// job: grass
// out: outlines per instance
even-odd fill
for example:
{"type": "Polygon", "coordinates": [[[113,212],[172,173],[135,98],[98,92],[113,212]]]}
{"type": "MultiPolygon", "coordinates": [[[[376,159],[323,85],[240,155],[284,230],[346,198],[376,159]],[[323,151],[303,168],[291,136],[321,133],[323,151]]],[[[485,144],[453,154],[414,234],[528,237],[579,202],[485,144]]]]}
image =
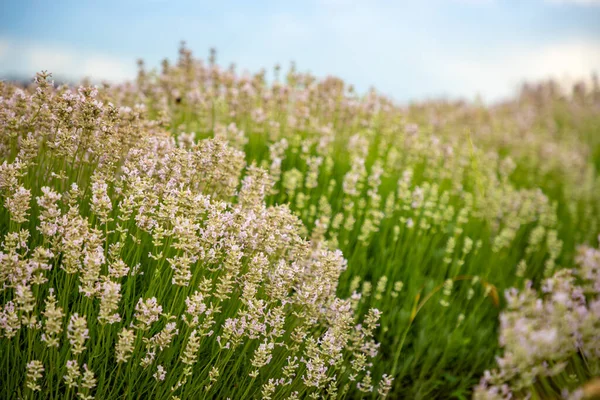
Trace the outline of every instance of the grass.
{"type": "Polygon", "coordinates": [[[135,83],[101,89],[96,97],[85,91],[81,99],[64,100],[41,80],[42,96],[30,90],[20,107],[14,87],[4,84],[2,124],[2,162],[28,161],[14,183],[1,185],[0,230],[6,255],[13,251],[24,266],[33,258],[36,246],[52,250],[51,268],[38,270],[48,282],[30,285],[31,307],[18,295],[13,268],[3,261],[1,304],[16,302],[21,328],[13,338],[0,337],[1,397],[60,398],[94,396],[98,398],[268,398],[273,384],[273,398],[300,397],[375,398],[384,373],[394,377],[390,398],[466,398],[499,353],[497,318],[506,305],[502,293],[510,287],[523,288],[528,279],[538,287],[542,279],[573,263],[576,246],[596,241],[600,211],[598,88],[577,99],[544,92],[548,84],[524,91],[508,103],[489,107],[461,102],[438,101],[402,107],[375,93],[359,96],[336,78],[320,80],[294,70],[268,84],[263,73],[246,77],[195,61],[184,47],[176,65],[163,64],[163,72],[141,71],[135,83]],[[63,194],[57,209],[65,218],[58,237],[39,230],[41,222],[53,214],[31,199],[24,222],[17,222],[5,202],[19,185],[30,191],[33,200],[43,195],[42,186],[63,194]],[[300,359],[289,384],[272,381],[281,378],[290,357],[335,357],[324,348],[323,335],[333,326],[346,327],[337,333],[344,345],[326,373],[328,384],[306,385],[308,365],[300,359]],[[52,287],[64,315],[59,319],[61,347],[49,347],[40,339],[47,328],[46,303],[52,287]],[[118,282],[120,295],[113,311],[121,315],[119,323],[103,323],[98,318],[106,295],[95,287],[105,282],[118,282]],[[68,318],[75,313],[87,317],[86,351],[76,355],[67,335],[68,318]],[[279,261],[292,265],[309,262],[310,272],[296,272],[284,294],[272,294],[279,261]],[[158,320],[143,330],[135,307],[139,299],[154,298],[163,306],[158,320]],[[265,322],[264,332],[236,337],[226,322],[244,315],[265,322]],[[211,314],[203,313],[197,324],[182,323],[188,298],[199,289],[211,314]],[[85,362],[95,374],[93,385],[77,376],[78,387],[64,386],[67,360],[75,360],[80,370],[85,362]],[[133,349],[127,363],[116,360],[115,347],[124,328],[134,330],[133,349]],[[171,322],[177,322],[177,333],[160,348],[151,340],[171,322]],[[373,378],[376,390],[361,392],[351,374],[357,362],[367,369],[357,370],[358,380],[373,378]],[[192,268],[185,285],[172,284],[182,257],[194,258],[180,263],[192,268]],[[26,363],[41,359],[45,369],[42,378],[26,378],[26,363]],[[316,287],[317,307],[299,298],[302,282],[316,287]],[[9,234],[26,230],[28,250],[9,245],[9,234]],[[369,318],[374,308],[382,313],[377,327],[349,328],[369,318]],[[72,273],[65,268],[72,240],[78,256],[72,273]],[[131,269],[121,277],[109,271],[118,259],[131,269]],[[281,335],[268,320],[280,311],[284,317],[281,335]],[[226,140],[230,146],[211,153],[211,138],[226,140]],[[210,229],[222,230],[218,244],[201,235],[210,229]],[[345,298],[350,308],[335,319],[335,306],[345,298]],[[373,359],[366,350],[371,336],[380,345],[373,359]],[[260,368],[261,343],[274,343],[260,368]],[[86,270],[93,295],[87,298],[76,287],[86,285],[86,270]],[[184,354],[194,339],[193,330],[201,337],[186,361],[184,354]],[[348,264],[329,260],[339,247],[348,264]],[[29,131],[35,135],[29,160],[26,139],[29,131]],[[167,370],[165,381],[155,377],[159,365],[167,370]],[[226,258],[241,246],[239,262],[226,258]],[[40,382],[43,391],[31,390],[29,382],[40,382]],[[72,183],[79,185],[79,193],[68,195],[72,183]],[[246,228],[252,242],[237,235],[246,228]],[[296,327],[306,336],[294,341],[296,327]],[[238,219],[225,229],[230,214],[238,219]],[[7,109],[23,117],[15,122],[7,109]],[[261,184],[269,176],[273,187],[261,184]],[[190,138],[201,147],[189,147],[190,138]]]}

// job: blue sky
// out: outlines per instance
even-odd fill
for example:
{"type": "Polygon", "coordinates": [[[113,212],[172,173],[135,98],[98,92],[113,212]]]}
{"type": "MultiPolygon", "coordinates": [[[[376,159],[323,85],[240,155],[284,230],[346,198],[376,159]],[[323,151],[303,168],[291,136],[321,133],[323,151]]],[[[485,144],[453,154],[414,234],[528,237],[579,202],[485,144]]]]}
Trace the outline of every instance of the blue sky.
{"type": "Polygon", "coordinates": [[[400,101],[417,100],[440,96],[474,98],[478,93],[486,100],[496,100],[513,93],[520,81],[554,77],[566,81],[600,72],[600,0],[385,0],[209,1],[174,1],[152,0],[120,1],[9,1],[0,3],[0,77],[19,75],[29,76],[42,69],[50,70],[55,76],[76,79],[85,76],[116,81],[135,76],[135,59],[142,58],[151,66],[158,66],[162,58],[175,58],[180,40],[185,40],[196,55],[206,56],[210,47],[217,47],[219,62],[226,65],[234,61],[241,70],[255,71],[262,67],[270,68],[279,61],[285,67],[293,59],[299,68],[323,76],[330,74],[340,76],[363,91],[372,86],[400,101]]]}

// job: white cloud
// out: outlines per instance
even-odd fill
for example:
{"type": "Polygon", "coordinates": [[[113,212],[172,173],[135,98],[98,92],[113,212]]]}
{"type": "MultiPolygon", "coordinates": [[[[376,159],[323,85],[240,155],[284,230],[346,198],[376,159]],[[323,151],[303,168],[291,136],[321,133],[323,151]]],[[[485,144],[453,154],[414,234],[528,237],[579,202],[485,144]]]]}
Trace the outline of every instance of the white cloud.
{"type": "Polygon", "coordinates": [[[135,64],[132,62],[126,62],[123,60],[103,55],[92,55],[82,60],[81,70],[82,75],[94,78],[97,77],[113,82],[117,82],[129,79],[135,76],[135,64]]]}
{"type": "MultiPolygon", "coordinates": [[[[560,39],[532,40],[525,35],[522,40],[496,40],[494,45],[486,46],[484,40],[460,42],[460,34],[443,36],[445,27],[438,30],[431,24],[423,26],[397,23],[397,16],[407,14],[412,8],[393,7],[374,0],[368,3],[360,0],[315,0],[321,6],[312,18],[294,22],[304,23],[306,32],[312,32],[312,36],[297,35],[293,43],[289,42],[286,24],[274,24],[265,27],[264,37],[286,38],[281,47],[289,50],[301,69],[308,68],[320,75],[338,74],[363,91],[371,85],[401,101],[443,96],[472,98],[479,93],[486,101],[500,100],[514,94],[522,82],[535,82],[551,78],[567,84],[582,79],[590,79],[593,72],[600,73],[600,39],[582,36],[560,39]],[[353,3],[355,7],[342,7],[348,3],[353,3]]],[[[494,0],[442,0],[476,4],[489,4],[494,0]]],[[[423,5],[418,11],[425,13],[432,9],[423,5]]],[[[502,32],[493,32],[495,39],[502,32]]]]}
{"type": "Polygon", "coordinates": [[[517,86],[526,81],[537,81],[550,78],[554,79],[566,85],[570,84],[579,79],[590,79],[592,72],[600,72],[600,41],[571,41],[547,45],[536,49],[522,48],[516,48],[495,52],[491,54],[478,54],[474,60],[464,57],[450,61],[445,68],[446,79],[452,79],[461,84],[463,90],[467,93],[473,93],[480,92],[485,98],[495,100],[511,94],[517,86]]]}
{"type": "MultiPolygon", "coordinates": [[[[551,43],[537,47],[530,43],[509,43],[491,48],[447,46],[428,40],[427,31],[414,31],[393,23],[393,13],[364,6],[356,9],[327,12],[306,21],[284,13],[275,15],[253,39],[261,48],[249,47],[245,54],[242,47],[231,61],[239,62],[242,68],[258,68],[277,61],[296,60],[300,69],[309,69],[321,76],[329,74],[339,75],[362,91],[373,85],[381,91],[401,101],[442,95],[472,98],[476,94],[480,94],[488,101],[498,100],[513,94],[522,82],[553,78],[566,82],[591,77],[592,72],[600,73],[600,40],[580,38],[551,43]]],[[[117,82],[136,77],[135,58],[128,59],[89,51],[78,52],[73,48],[18,41],[0,36],[0,78],[12,75],[31,77],[39,70],[48,70],[58,79],[78,80],[84,77],[117,82]]]]}
{"type": "Polygon", "coordinates": [[[53,72],[58,72],[67,70],[72,66],[78,62],[77,58],[75,53],[61,48],[46,47],[33,44],[35,45],[25,46],[19,49],[19,51],[24,58],[26,63],[38,70],[42,69],[53,72]]]}
{"type": "Polygon", "coordinates": [[[133,58],[129,59],[87,51],[80,52],[73,48],[37,42],[20,41],[10,38],[0,38],[0,76],[10,76],[31,77],[38,71],[45,70],[52,73],[55,78],[73,80],[79,80],[86,77],[99,81],[118,82],[135,77],[135,63],[133,58]]]}
{"type": "MultiPolygon", "coordinates": [[[[358,0],[353,8],[335,6],[354,0],[320,0],[320,4],[335,5],[331,8],[320,9],[314,20],[302,21],[308,26],[314,26],[318,30],[313,33],[319,44],[317,48],[311,47],[311,40],[299,38],[294,44],[294,49],[300,68],[309,68],[321,75],[331,73],[341,75],[363,92],[371,85],[399,100],[418,99],[425,97],[456,96],[472,98],[478,93],[487,101],[499,100],[514,94],[522,82],[535,82],[550,78],[565,82],[589,78],[593,72],[600,72],[600,40],[582,37],[560,40],[548,40],[541,45],[529,40],[518,41],[514,40],[492,46],[481,44],[461,44],[454,36],[446,41],[442,40],[443,32],[435,31],[435,27],[404,26],[396,23],[396,16],[406,14],[402,8],[391,8],[375,1],[367,4],[358,0]],[[318,48],[327,49],[320,58],[314,56],[318,48]]],[[[286,31],[279,25],[272,25],[269,32],[271,37],[279,38],[286,37],[286,31]]],[[[458,1],[485,4],[492,0],[451,0],[458,1]]],[[[292,48],[286,39],[286,48],[292,48]]]]}

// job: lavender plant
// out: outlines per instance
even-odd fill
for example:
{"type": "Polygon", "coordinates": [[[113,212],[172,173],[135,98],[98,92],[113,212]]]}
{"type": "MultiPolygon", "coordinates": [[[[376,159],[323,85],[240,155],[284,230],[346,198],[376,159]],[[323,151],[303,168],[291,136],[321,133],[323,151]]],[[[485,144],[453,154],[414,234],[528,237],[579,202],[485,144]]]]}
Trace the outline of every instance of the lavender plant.
{"type": "MultiPolygon", "coordinates": [[[[533,299],[546,278],[568,280],[562,267],[573,265],[578,243],[593,243],[600,228],[598,115],[600,88],[580,86],[569,96],[561,95],[553,83],[525,87],[515,100],[489,107],[461,102],[431,102],[401,106],[371,90],[363,96],[337,78],[318,79],[293,67],[284,75],[278,66],[269,80],[265,71],[250,75],[219,67],[213,51],[207,63],[194,58],[183,45],[176,63],[164,62],[160,71],[148,71],[141,62],[137,80],[114,86],[53,88],[46,74],[40,74],[32,87],[0,86],[0,229],[1,241],[0,384],[2,396],[108,398],[421,398],[466,398],[509,340],[498,343],[498,332],[508,332],[505,317],[516,309],[497,294],[514,286],[533,299]]],[[[566,340],[558,318],[545,322],[560,342],[566,340]]],[[[556,373],[548,378],[553,388],[574,389],[556,373]]],[[[581,382],[597,373],[587,367],[572,371],[581,382]]],[[[534,364],[523,363],[519,374],[540,375],[534,364]]],[[[531,384],[515,389],[511,380],[512,394],[526,393],[531,384]]]]}
{"type": "Polygon", "coordinates": [[[40,74],[32,93],[4,84],[2,152],[5,158],[0,169],[2,198],[1,306],[2,398],[211,398],[215,397],[314,398],[343,396],[351,390],[385,397],[393,379],[370,374],[379,345],[374,338],[381,312],[374,308],[361,315],[351,308],[351,301],[336,297],[339,276],[347,264],[341,253],[301,238],[301,222],[284,206],[266,206],[264,200],[273,183],[267,171],[245,163],[243,153],[215,138],[193,143],[189,148],[180,147],[155,123],[144,118],[144,108],[118,107],[100,100],[96,88],[53,89],[46,74],[40,74]]]}
{"type": "Polygon", "coordinates": [[[600,286],[600,250],[582,246],[577,257],[578,267],[572,270],[565,269],[558,272],[544,282],[541,295],[528,285],[524,291],[507,290],[507,310],[501,314],[500,343],[504,350],[503,355],[497,359],[498,369],[487,371],[475,391],[474,399],[547,398],[582,398],[583,392],[576,389],[591,377],[600,376],[600,286]]]}

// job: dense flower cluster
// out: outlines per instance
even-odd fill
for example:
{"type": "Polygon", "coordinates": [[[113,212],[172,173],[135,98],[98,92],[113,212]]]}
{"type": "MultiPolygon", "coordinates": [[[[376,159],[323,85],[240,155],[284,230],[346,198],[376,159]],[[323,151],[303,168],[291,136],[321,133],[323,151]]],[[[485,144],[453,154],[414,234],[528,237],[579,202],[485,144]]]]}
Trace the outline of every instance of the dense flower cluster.
{"type": "MultiPolygon", "coordinates": [[[[497,359],[498,369],[488,371],[475,391],[474,399],[509,399],[530,396],[535,392],[543,398],[555,398],[561,395],[547,380],[551,377],[554,383],[560,382],[564,393],[568,394],[568,388],[583,384],[578,379],[589,375],[600,376],[600,250],[583,246],[579,250],[577,258],[578,267],[572,270],[563,269],[544,281],[540,295],[531,286],[531,281],[523,291],[512,289],[506,292],[507,310],[501,314],[500,343],[505,352],[497,359]]],[[[569,398],[577,398],[577,391],[569,398]]]]}
{"type": "Polygon", "coordinates": [[[387,374],[379,385],[369,370],[380,346],[373,338],[381,314],[374,308],[362,319],[346,300],[336,297],[339,276],[347,264],[341,253],[301,238],[301,222],[284,206],[266,206],[264,200],[273,183],[267,171],[254,166],[247,167],[242,153],[219,138],[188,142],[184,148],[142,117],[143,107],[128,109],[100,101],[95,89],[51,88],[46,76],[38,75],[38,88],[32,95],[14,87],[4,87],[3,163],[0,178],[6,218],[0,255],[0,279],[3,301],[0,314],[1,347],[14,356],[9,365],[26,375],[26,387],[15,381],[15,394],[27,389],[61,397],[76,393],[79,398],[114,398],[144,387],[131,378],[154,379],[152,398],[190,397],[200,388],[213,397],[233,383],[227,379],[239,379],[238,391],[252,393],[261,390],[271,396],[314,397],[352,390],[386,394],[393,380],[387,374]],[[249,353],[251,361],[233,362],[249,353]],[[19,132],[36,127],[24,137],[19,132]],[[115,373],[111,364],[122,366],[115,373]],[[215,354],[206,358],[210,348],[215,354]]]}
{"type": "MultiPolygon", "coordinates": [[[[572,265],[578,243],[591,243],[600,229],[599,138],[593,134],[599,125],[600,87],[578,86],[572,95],[562,96],[552,83],[525,87],[516,100],[488,107],[474,103],[441,101],[401,106],[373,91],[361,95],[336,77],[320,79],[291,67],[285,75],[277,65],[270,80],[265,70],[252,74],[218,66],[213,52],[207,63],[194,58],[183,45],[176,63],[165,61],[159,71],[148,71],[141,62],[137,80],[114,86],[55,87],[45,72],[28,88],[0,82],[0,366],[0,397],[79,398],[345,398],[469,396],[475,379],[492,366],[497,349],[498,291],[534,282],[509,301],[538,296],[533,291],[546,278],[557,282],[549,291],[581,284],[560,267],[572,265]]],[[[558,316],[533,338],[512,330],[533,346],[547,340],[567,352],[564,323],[558,316]]],[[[596,276],[594,255],[578,255],[582,280],[596,276]]],[[[511,304],[502,317],[503,346],[517,339],[509,335],[511,304]]],[[[588,365],[572,373],[582,379],[595,374],[588,365]]]]}

